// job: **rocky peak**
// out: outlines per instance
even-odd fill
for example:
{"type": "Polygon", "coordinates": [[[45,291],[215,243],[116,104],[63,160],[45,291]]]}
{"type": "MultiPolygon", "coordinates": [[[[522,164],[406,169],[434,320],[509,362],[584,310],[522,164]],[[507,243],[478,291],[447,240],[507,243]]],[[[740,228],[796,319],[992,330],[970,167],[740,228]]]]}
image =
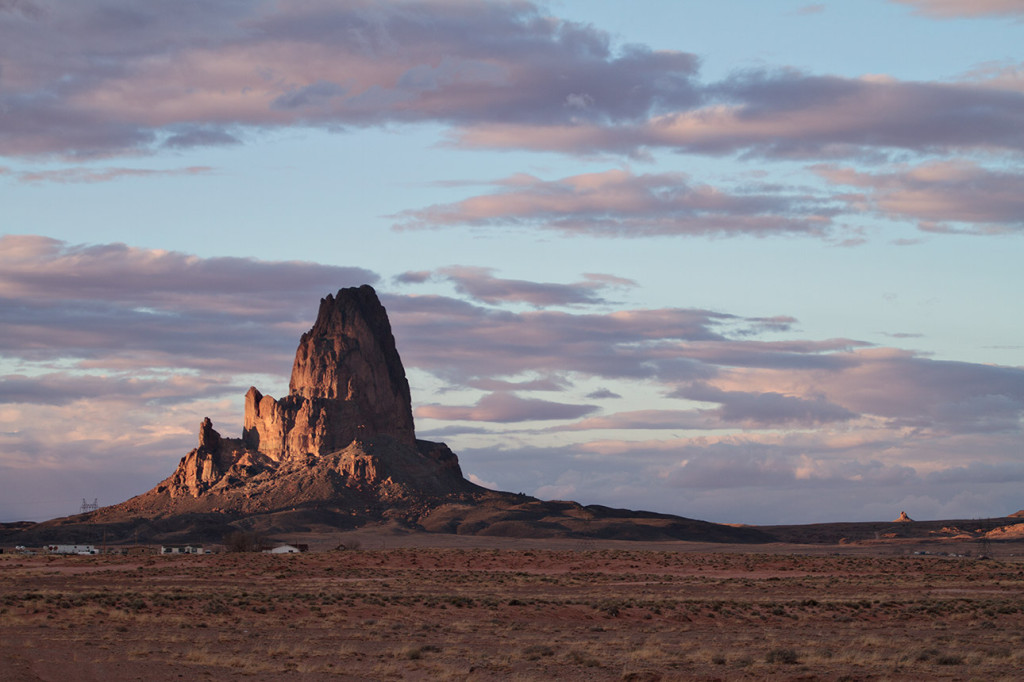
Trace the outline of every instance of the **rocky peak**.
{"type": "Polygon", "coordinates": [[[385,310],[372,287],[365,285],[357,288],[346,288],[321,300],[317,319],[312,328],[301,337],[292,370],[289,395],[277,401],[251,387],[246,396],[244,438],[248,446],[278,460],[310,454],[323,454],[344,448],[352,441],[385,434],[411,446],[416,445],[409,387],[385,310]]]}
{"type": "Polygon", "coordinates": [[[199,447],[208,451],[214,452],[220,449],[221,435],[215,430],[208,416],[201,423],[199,433],[199,447]]]}

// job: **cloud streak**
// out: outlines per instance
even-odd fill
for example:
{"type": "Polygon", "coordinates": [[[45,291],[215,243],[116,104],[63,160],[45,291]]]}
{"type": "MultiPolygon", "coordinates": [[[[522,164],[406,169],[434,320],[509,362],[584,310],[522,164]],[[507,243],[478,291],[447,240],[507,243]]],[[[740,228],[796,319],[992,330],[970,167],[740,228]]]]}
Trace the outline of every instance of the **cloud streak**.
{"type": "Polygon", "coordinates": [[[571,153],[609,152],[635,154],[644,149],[665,148],[680,152],[719,155],[741,153],[754,157],[785,159],[869,158],[901,151],[932,153],[997,149],[1023,151],[1024,92],[973,83],[954,84],[900,81],[887,77],[849,78],[811,75],[792,70],[743,72],[705,88],[700,106],[654,115],[643,121],[612,126],[591,123],[544,125],[525,123],[481,123],[457,132],[455,141],[469,147],[550,149],[571,153]]]}
{"type": "Polygon", "coordinates": [[[204,175],[214,171],[210,166],[192,166],[178,169],[152,169],[111,167],[105,168],[75,167],[44,171],[24,171],[16,172],[0,167],[0,175],[7,174],[15,176],[18,181],[29,184],[50,182],[61,183],[94,183],[114,181],[123,178],[151,178],[204,175]]]}
{"type": "Polygon", "coordinates": [[[926,16],[943,19],[963,17],[1007,16],[1019,15],[1024,16],[1024,7],[1016,0],[889,0],[914,7],[916,13],[926,16]]]}
{"type": "Polygon", "coordinates": [[[451,204],[436,205],[423,209],[404,212],[397,226],[402,229],[459,225],[502,227],[520,225],[534,226],[573,235],[632,237],[671,235],[745,235],[802,234],[821,236],[828,232],[835,211],[826,201],[805,193],[733,193],[702,183],[698,183],[681,173],[635,174],[625,170],[611,170],[548,181],[525,175],[518,175],[496,182],[497,192],[473,197],[451,204]]]}
{"type": "Polygon", "coordinates": [[[845,185],[864,189],[863,193],[846,195],[845,199],[851,210],[873,210],[889,218],[917,220],[920,229],[931,232],[966,232],[975,234],[1024,233],[1024,174],[1013,170],[993,170],[965,161],[936,162],[889,172],[863,173],[850,168],[820,165],[817,170],[824,178],[837,185],[845,185]]]}

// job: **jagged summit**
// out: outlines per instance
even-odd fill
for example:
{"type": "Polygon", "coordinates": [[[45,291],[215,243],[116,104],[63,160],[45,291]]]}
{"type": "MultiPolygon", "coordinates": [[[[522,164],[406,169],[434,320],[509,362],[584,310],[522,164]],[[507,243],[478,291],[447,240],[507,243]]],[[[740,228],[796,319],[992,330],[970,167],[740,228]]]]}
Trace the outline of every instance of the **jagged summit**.
{"type": "Polygon", "coordinates": [[[321,455],[343,448],[353,441],[377,435],[388,435],[410,446],[416,445],[409,387],[385,310],[372,287],[365,285],[358,288],[341,289],[336,295],[321,299],[318,317],[312,328],[302,336],[296,354],[289,385],[289,395],[279,400],[264,395],[252,386],[246,395],[243,439],[248,448],[261,452],[275,461],[308,454],[321,455]]]}
{"type": "Polygon", "coordinates": [[[397,506],[427,499],[442,499],[479,489],[464,479],[456,456],[443,444],[415,439],[409,386],[385,310],[372,287],[345,288],[322,299],[315,324],[300,339],[291,375],[289,394],[278,400],[251,386],[246,395],[242,438],[222,437],[207,417],[200,425],[198,447],[184,456],[173,474],[150,492],[121,504],[138,512],[225,511],[235,513],[252,513],[321,502],[357,507],[384,501],[397,506]]]}

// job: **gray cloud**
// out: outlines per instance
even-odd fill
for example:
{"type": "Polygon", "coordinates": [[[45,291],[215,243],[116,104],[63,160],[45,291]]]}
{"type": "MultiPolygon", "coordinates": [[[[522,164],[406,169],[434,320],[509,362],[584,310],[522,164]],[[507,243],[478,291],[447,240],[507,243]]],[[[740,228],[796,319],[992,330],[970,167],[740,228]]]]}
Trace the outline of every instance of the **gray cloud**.
{"type": "Polygon", "coordinates": [[[505,303],[525,303],[538,308],[600,304],[609,303],[598,292],[605,289],[635,287],[636,283],[631,280],[604,274],[585,273],[583,282],[569,284],[547,283],[499,278],[494,276],[495,269],[469,266],[449,266],[438,270],[432,274],[423,272],[405,273],[399,276],[399,283],[421,283],[430,279],[451,282],[458,293],[473,300],[494,305],[505,303]]]}
{"type": "Polygon", "coordinates": [[[39,15],[30,3],[7,4],[12,11],[0,13],[0,58],[7,86],[0,102],[6,112],[0,130],[0,154],[88,156],[118,154],[150,149],[161,142],[169,147],[235,143],[237,127],[317,126],[371,126],[399,122],[438,121],[456,125],[476,121],[572,122],[582,120],[606,123],[641,120],[654,112],[692,105],[699,97],[692,81],[698,62],[693,55],[634,46],[614,47],[608,34],[590,26],[551,18],[530,2],[452,4],[438,0],[406,3],[329,3],[273,4],[230,1],[214,5],[153,0],[144,6],[124,0],[82,0],[39,15]]]}
{"type": "Polygon", "coordinates": [[[422,406],[416,410],[416,416],[422,418],[461,421],[465,420],[472,421],[500,422],[504,423],[541,420],[552,420],[575,419],[595,411],[598,407],[591,405],[568,404],[534,399],[526,399],[507,393],[491,393],[484,396],[474,406],[448,406],[432,404],[422,406]]]}
{"type": "Polygon", "coordinates": [[[456,143],[468,146],[543,149],[575,153],[613,152],[637,155],[645,149],[666,148],[681,152],[720,155],[741,153],[753,157],[793,159],[885,159],[894,152],[939,153],[968,150],[1024,150],[1024,92],[997,83],[940,83],[903,81],[878,77],[851,78],[809,75],[793,70],[743,72],[705,87],[701,106],[666,113],[639,123],[555,125],[479,123],[454,132],[456,143]]]}
{"type": "Polygon", "coordinates": [[[607,388],[602,387],[586,395],[587,399],[615,399],[622,398],[621,395],[607,388]]]}
{"type": "MultiPolygon", "coordinates": [[[[46,5],[8,0],[0,14],[0,64],[6,84],[0,99],[0,156],[100,157],[206,145],[236,144],[250,133],[280,128],[314,126],[329,130],[425,122],[447,125],[456,144],[643,156],[647,149],[664,148],[701,154],[747,154],[792,158],[858,158],[904,150],[927,153],[962,149],[1024,149],[1024,93],[998,82],[932,83],[810,75],[791,70],[744,72],[715,83],[698,82],[699,59],[691,54],[614,43],[609,34],[592,26],[556,19],[532,2],[329,2],[279,3],[92,0],[46,5]]],[[[930,15],[1018,13],[1020,8],[1005,1],[908,0],[930,15]]],[[[745,217],[749,232],[805,231],[816,226],[805,219],[768,220],[779,215],[770,210],[745,217]]],[[[676,217],[651,230],[728,231],[727,223],[676,217]]],[[[614,217],[607,230],[632,229],[614,217]]]]}
{"type": "Polygon", "coordinates": [[[247,386],[232,382],[223,377],[205,375],[199,376],[175,374],[160,377],[138,378],[131,374],[119,376],[101,375],[77,375],[64,372],[53,372],[35,376],[17,375],[0,376],[0,404],[32,404],[62,406],[82,400],[91,401],[129,401],[144,402],[154,406],[195,402],[199,400],[233,395],[245,390],[247,386]]]}
{"type": "Polygon", "coordinates": [[[853,419],[856,414],[819,396],[810,399],[771,392],[761,392],[723,391],[702,383],[696,383],[672,393],[673,396],[696,401],[721,403],[721,407],[713,412],[721,421],[721,426],[738,424],[756,427],[776,427],[784,425],[796,425],[808,427],[853,419]]]}
{"type": "Polygon", "coordinates": [[[379,277],[368,270],[297,262],[278,263],[241,258],[201,258],[181,253],[133,248],[123,244],[75,245],[43,237],[0,235],[0,355],[32,361],[75,359],[83,366],[118,368],[159,367],[257,371],[260,367],[284,365],[294,348],[293,335],[300,333],[309,322],[320,297],[341,287],[375,282],[379,277]],[[306,307],[294,305],[303,300],[306,307]]]}
{"type": "Polygon", "coordinates": [[[830,182],[864,188],[867,193],[848,195],[844,198],[852,211],[870,209],[891,218],[916,220],[923,230],[934,232],[968,232],[977,234],[1024,233],[1024,172],[987,169],[964,160],[932,163],[890,172],[861,173],[849,168],[819,165],[816,170],[830,182]]]}
{"type": "Polygon", "coordinates": [[[29,183],[55,182],[60,183],[92,183],[113,181],[122,178],[153,178],[157,177],[203,175],[210,173],[213,169],[207,166],[194,166],[178,169],[152,169],[109,167],[105,168],[81,167],[74,167],[43,171],[23,171],[15,174],[20,182],[29,183]]]}
{"type": "Polygon", "coordinates": [[[498,192],[476,196],[453,204],[437,205],[400,214],[397,228],[404,229],[458,225],[493,226],[528,225],[575,234],[628,237],[667,235],[742,234],[760,236],[779,234],[803,234],[822,236],[828,233],[836,210],[826,201],[806,193],[777,191],[772,193],[730,192],[705,184],[694,182],[684,174],[670,173],[636,175],[625,170],[612,170],[547,181],[522,174],[496,182],[498,192]]]}

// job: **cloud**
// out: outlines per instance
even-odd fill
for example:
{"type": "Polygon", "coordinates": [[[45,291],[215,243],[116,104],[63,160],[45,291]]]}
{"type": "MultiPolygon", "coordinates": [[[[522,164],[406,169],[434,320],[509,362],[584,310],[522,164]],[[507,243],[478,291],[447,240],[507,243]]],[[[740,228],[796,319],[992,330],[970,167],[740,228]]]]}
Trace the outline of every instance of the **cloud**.
{"type": "Polygon", "coordinates": [[[39,19],[43,17],[45,13],[43,9],[36,3],[29,0],[0,0],[0,13],[6,12],[19,15],[23,18],[30,19],[39,19]]]}
{"type": "Polygon", "coordinates": [[[814,3],[812,4],[805,5],[796,10],[796,14],[801,15],[812,15],[824,12],[826,8],[823,3],[814,3]]]}
{"type": "Polygon", "coordinates": [[[174,176],[183,176],[204,175],[214,171],[210,166],[192,166],[187,168],[171,169],[107,168],[75,167],[44,171],[24,171],[15,174],[19,181],[25,183],[41,183],[46,182],[69,183],[94,183],[111,181],[127,177],[146,178],[174,176]]]}
{"type": "Polygon", "coordinates": [[[476,123],[453,132],[454,143],[469,147],[522,148],[582,154],[605,152],[637,154],[646,149],[666,148],[680,152],[719,155],[740,153],[756,157],[791,159],[883,159],[893,152],[935,153],[968,150],[1024,150],[1024,93],[998,84],[913,82],[875,76],[855,78],[810,75],[792,69],[773,71],[747,71],[704,87],[701,105],[653,115],[643,121],[607,125],[589,122],[574,124],[476,123]]]}
{"type": "Polygon", "coordinates": [[[436,405],[425,405],[417,409],[415,413],[418,418],[463,421],[512,422],[572,419],[578,418],[596,410],[597,406],[589,405],[569,404],[533,399],[524,399],[509,393],[491,393],[481,398],[474,406],[465,407],[436,405]]]}
{"type": "Polygon", "coordinates": [[[603,430],[700,430],[720,428],[721,424],[713,417],[695,410],[639,410],[615,413],[610,415],[587,418],[562,427],[555,427],[555,430],[578,431],[603,430]]]}
{"type": "Polygon", "coordinates": [[[518,175],[496,182],[497,192],[473,197],[451,204],[444,204],[402,213],[397,227],[404,229],[458,225],[490,226],[529,225],[574,234],[627,237],[667,235],[740,235],[806,234],[820,236],[828,233],[835,210],[824,201],[806,193],[731,193],[709,185],[691,181],[684,173],[636,174],[624,170],[610,170],[547,181],[525,175],[518,175]]]}
{"type": "Polygon", "coordinates": [[[783,425],[810,427],[832,422],[845,421],[855,418],[856,414],[819,396],[812,398],[785,395],[774,392],[764,392],[722,391],[707,384],[695,383],[685,388],[675,391],[672,396],[696,401],[720,403],[721,407],[713,412],[723,425],[740,425],[750,427],[778,427],[783,425]]]}
{"type": "MultiPolygon", "coordinates": [[[[831,367],[806,367],[800,372],[782,367],[743,368],[719,372],[710,384],[724,392],[775,393],[816,401],[820,399],[852,413],[876,420],[876,428],[909,429],[936,435],[983,432],[989,433],[1020,432],[1024,415],[1024,369],[955,361],[935,360],[892,348],[870,348],[841,353],[843,362],[831,367]]],[[[693,387],[685,387],[676,391],[675,395],[685,395],[693,387]]]]}
{"type": "Polygon", "coordinates": [[[30,404],[62,406],[81,401],[118,400],[163,405],[191,402],[201,399],[216,398],[246,390],[246,386],[228,381],[222,376],[172,374],[139,379],[131,374],[73,374],[66,372],[51,372],[40,375],[14,375],[0,376],[0,404],[30,404]]]}
{"type": "Polygon", "coordinates": [[[427,282],[432,278],[433,274],[431,271],[407,271],[392,278],[398,284],[421,284],[427,282]]]}
{"type": "Polygon", "coordinates": [[[495,305],[505,303],[524,303],[537,307],[593,305],[609,302],[597,293],[601,289],[635,287],[637,283],[628,279],[602,274],[584,274],[584,281],[573,284],[544,283],[521,280],[505,279],[494,277],[495,269],[469,266],[451,266],[437,270],[432,276],[427,273],[406,273],[400,276],[401,283],[421,283],[427,279],[444,280],[452,283],[458,293],[473,300],[495,305]]]}
{"type": "Polygon", "coordinates": [[[586,395],[587,399],[616,399],[621,398],[623,396],[605,387],[602,387],[586,395]]]}
{"type": "Polygon", "coordinates": [[[266,365],[276,366],[293,351],[294,335],[302,332],[320,297],[341,287],[375,282],[379,277],[366,269],[329,266],[306,262],[272,262],[241,258],[203,258],[176,252],[135,248],[122,244],[76,245],[44,237],[0,235],[0,316],[3,332],[0,336],[0,355],[23,361],[75,361],[79,367],[201,369],[205,371],[249,368],[253,372],[266,365]],[[308,308],[294,305],[296,301],[307,301],[308,308]]]}
{"type": "MultiPolygon", "coordinates": [[[[699,81],[699,59],[693,54],[615,43],[607,32],[586,24],[558,19],[533,2],[420,2],[183,3],[170,1],[84,0],[43,6],[26,0],[7,0],[0,12],[0,62],[5,86],[0,98],[0,156],[87,158],[118,156],[211,145],[232,145],[273,129],[314,127],[330,131],[424,123],[446,126],[453,143],[466,146],[550,150],[576,154],[607,152],[641,158],[657,147],[699,154],[745,154],[787,158],[859,158],[904,150],[922,153],[971,149],[1023,150],[1024,92],[1000,83],[927,83],[872,76],[856,78],[811,75],[792,70],[747,71],[710,84],[699,81]]],[[[918,10],[932,16],[1020,14],[1019,6],[1009,0],[974,3],[914,0],[918,10]]],[[[729,231],[712,220],[675,216],[659,228],[648,219],[633,227],[613,214],[611,230],[729,231]]],[[[774,210],[749,215],[740,231],[772,232],[810,229],[806,219],[784,222],[774,210]]],[[[760,197],[724,196],[736,204],[760,197]]]]}
{"type": "Polygon", "coordinates": [[[890,1],[915,7],[915,13],[936,18],[947,19],[963,17],[1005,16],[1024,15],[1024,8],[1018,0],[890,0],[890,1]]]}
{"type": "Polygon", "coordinates": [[[483,307],[441,296],[384,297],[397,337],[418,340],[401,350],[407,363],[459,384],[481,377],[510,377],[530,373],[553,373],[576,372],[597,377],[634,378],[661,376],[666,378],[705,377],[712,371],[698,362],[692,362],[673,349],[673,342],[722,339],[721,330],[744,319],[711,311],[687,309],[621,310],[609,313],[573,313],[543,310],[519,313],[483,307]]]}
{"type": "Polygon", "coordinates": [[[865,192],[844,197],[851,211],[869,209],[891,218],[916,220],[923,230],[933,232],[968,232],[974,234],[1021,233],[1024,229],[1024,172],[986,169],[968,161],[945,161],[930,163],[886,173],[864,173],[847,167],[817,166],[817,172],[832,183],[863,188],[865,192]]]}
{"type": "Polygon", "coordinates": [[[694,55],[635,46],[614,47],[608,34],[591,26],[555,19],[530,2],[452,3],[441,0],[401,3],[346,2],[184,4],[158,0],[141,5],[127,0],[85,0],[35,13],[33,3],[7,1],[6,12],[0,12],[0,60],[6,81],[0,103],[5,113],[0,129],[0,155],[107,156],[171,147],[236,143],[238,128],[263,129],[288,126],[355,127],[426,121],[457,125],[478,121],[514,121],[546,124],[577,121],[636,121],[658,112],[692,104],[699,96],[692,81],[698,62],[694,55]]]}
{"type": "Polygon", "coordinates": [[[466,385],[472,388],[488,391],[562,391],[569,387],[570,383],[563,378],[555,376],[550,376],[527,381],[507,381],[491,378],[486,378],[471,380],[466,385]]]}

